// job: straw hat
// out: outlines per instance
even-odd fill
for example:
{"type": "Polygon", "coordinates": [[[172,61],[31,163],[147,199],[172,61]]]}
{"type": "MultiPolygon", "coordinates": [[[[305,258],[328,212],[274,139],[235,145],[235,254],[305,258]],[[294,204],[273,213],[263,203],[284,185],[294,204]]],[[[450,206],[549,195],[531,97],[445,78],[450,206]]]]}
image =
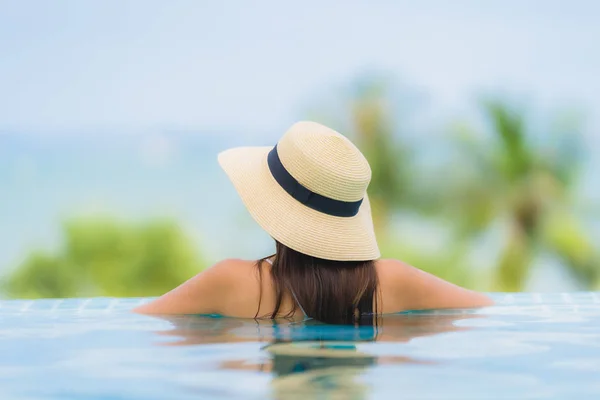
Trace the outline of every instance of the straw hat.
{"type": "Polygon", "coordinates": [[[287,131],[275,147],[246,147],[230,149],[219,154],[219,163],[231,180],[251,215],[264,230],[281,243],[299,252],[323,259],[345,261],[360,261],[377,259],[380,255],[374,232],[369,201],[366,192],[371,176],[371,171],[367,160],[352,142],[334,130],[314,122],[298,122],[287,131]]]}

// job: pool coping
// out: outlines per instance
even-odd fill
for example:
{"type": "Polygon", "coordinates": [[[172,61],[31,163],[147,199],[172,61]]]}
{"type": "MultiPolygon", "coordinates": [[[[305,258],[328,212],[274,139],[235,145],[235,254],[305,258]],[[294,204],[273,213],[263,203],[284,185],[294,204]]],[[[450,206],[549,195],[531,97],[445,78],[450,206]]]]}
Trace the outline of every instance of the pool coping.
{"type": "MultiPolygon", "coordinates": [[[[0,314],[55,313],[80,313],[87,312],[108,313],[128,311],[137,306],[151,301],[154,297],[142,298],[91,297],[91,298],[47,299],[25,300],[0,300],[0,314]]],[[[548,293],[489,293],[496,303],[493,307],[476,310],[433,310],[424,313],[446,314],[451,313],[471,313],[500,308],[529,308],[534,307],[541,310],[552,308],[561,307],[566,311],[577,312],[591,307],[596,308],[600,307],[600,292],[593,292],[570,292],[548,293]]]]}

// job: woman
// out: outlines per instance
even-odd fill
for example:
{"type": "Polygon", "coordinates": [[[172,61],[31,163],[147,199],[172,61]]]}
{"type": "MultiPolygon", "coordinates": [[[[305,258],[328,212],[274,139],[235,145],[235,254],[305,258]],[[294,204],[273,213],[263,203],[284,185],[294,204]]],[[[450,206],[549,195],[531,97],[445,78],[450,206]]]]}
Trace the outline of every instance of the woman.
{"type": "Polygon", "coordinates": [[[372,316],[409,310],[445,308],[469,308],[491,305],[490,299],[483,295],[458,287],[397,260],[381,260],[374,232],[367,189],[371,176],[369,164],[359,150],[345,137],[333,130],[313,122],[299,122],[291,127],[274,147],[252,147],[231,149],[219,154],[219,163],[229,177],[253,218],[276,241],[276,254],[258,261],[228,260],[220,262],[161,297],[136,309],[139,313],[158,314],[216,314],[246,318],[313,318],[322,322],[343,324],[372,322],[372,316]]]}

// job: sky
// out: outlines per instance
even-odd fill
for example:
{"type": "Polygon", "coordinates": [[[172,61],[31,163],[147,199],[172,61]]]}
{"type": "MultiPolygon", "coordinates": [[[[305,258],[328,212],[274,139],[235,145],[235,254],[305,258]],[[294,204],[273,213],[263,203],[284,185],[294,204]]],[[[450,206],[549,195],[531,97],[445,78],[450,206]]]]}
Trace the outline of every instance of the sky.
{"type": "MultiPolygon", "coordinates": [[[[585,118],[585,132],[592,155],[600,153],[600,51],[600,1],[513,0],[493,1],[467,0],[284,2],[279,1],[123,0],[0,0],[0,265],[8,265],[38,243],[55,242],[59,222],[67,213],[104,202],[104,206],[127,210],[176,210],[177,216],[193,225],[207,224],[212,210],[199,205],[209,184],[217,191],[225,190],[216,170],[198,158],[212,156],[225,143],[269,145],[291,124],[327,102],[329,96],[365,74],[381,74],[421,97],[426,125],[473,115],[480,94],[500,93],[541,110],[545,118],[562,107],[579,109],[585,118]],[[116,138],[112,146],[85,141],[85,136],[101,134],[116,138]],[[180,131],[202,136],[195,144],[164,133],[180,131]],[[210,171],[204,187],[190,183],[210,171]],[[143,134],[138,144],[119,135],[143,134]],[[131,161],[134,146],[139,146],[140,160],[131,161]],[[165,164],[148,169],[147,162],[165,164]]],[[[588,187],[596,180],[593,165],[587,172],[588,187]]],[[[238,214],[226,217],[238,222],[238,214]]],[[[215,196],[212,203],[223,203],[215,196]]]]}
{"type": "Polygon", "coordinates": [[[204,133],[260,135],[285,129],[324,93],[368,71],[383,72],[427,94],[431,107],[449,114],[464,112],[478,94],[492,90],[506,92],[547,107],[575,104],[592,116],[599,115],[600,55],[596,48],[600,32],[600,3],[593,1],[419,1],[327,2],[309,1],[295,4],[271,1],[237,2],[126,0],[77,1],[73,0],[0,0],[0,131],[47,133],[135,132],[162,127],[189,129],[204,133]]]}

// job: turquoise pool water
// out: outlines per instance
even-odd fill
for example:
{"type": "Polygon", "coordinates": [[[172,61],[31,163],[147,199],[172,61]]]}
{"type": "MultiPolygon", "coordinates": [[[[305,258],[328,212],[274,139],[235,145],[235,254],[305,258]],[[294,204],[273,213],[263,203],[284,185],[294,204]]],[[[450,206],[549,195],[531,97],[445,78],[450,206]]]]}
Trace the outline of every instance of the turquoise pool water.
{"type": "Polygon", "coordinates": [[[176,317],[165,319],[133,315],[128,311],[145,299],[103,299],[16,301],[0,301],[0,399],[274,399],[600,399],[600,293],[595,293],[532,295],[496,295],[497,306],[475,311],[454,310],[404,314],[385,317],[377,328],[336,327],[310,323],[271,323],[212,317],[176,317]]]}

